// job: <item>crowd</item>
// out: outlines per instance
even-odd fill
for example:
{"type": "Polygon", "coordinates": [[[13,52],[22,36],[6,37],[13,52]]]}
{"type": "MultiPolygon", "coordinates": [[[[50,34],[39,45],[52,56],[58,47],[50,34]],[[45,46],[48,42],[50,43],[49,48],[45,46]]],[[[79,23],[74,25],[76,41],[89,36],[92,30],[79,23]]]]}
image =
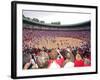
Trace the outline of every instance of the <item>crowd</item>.
{"type": "Polygon", "coordinates": [[[30,29],[23,29],[23,41],[24,45],[28,45],[32,44],[30,45],[35,47],[39,48],[37,47],[42,48],[44,46],[50,48],[62,47],[63,45],[63,47],[70,46],[80,46],[80,43],[84,42],[82,41],[90,43],[90,37],[91,39],[90,35],[90,31],[59,31],[45,30],[36,30],[32,29],[34,30],[30,29]]]}
{"type": "Polygon", "coordinates": [[[37,48],[33,48],[29,47],[31,48],[25,47],[25,49],[23,51],[23,67],[24,69],[28,69],[33,68],[31,69],[46,68],[61,68],[65,67],[63,68],[68,67],[79,67],[90,66],[91,64],[91,55],[90,48],[86,45],[79,47],[69,47],[62,49],[57,48],[59,49],[48,49],[44,47],[41,49],[37,48]]]}
{"type": "MultiPolygon", "coordinates": [[[[61,68],[74,67],[78,67],[91,66],[91,58],[90,41],[90,32],[88,31],[69,31],[65,32],[61,31],[57,32],[59,31],[41,31],[37,30],[23,29],[23,69],[34,69],[51,68],[61,68]],[[55,38],[56,37],[69,37],[81,39],[83,42],[80,43],[80,45],[76,46],[67,45],[66,43],[66,47],[59,47],[62,46],[62,45],[55,47],[52,46],[52,48],[48,48],[47,46],[43,46],[44,44],[46,45],[47,43],[40,43],[43,44],[41,47],[37,47],[34,45],[39,45],[39,41],[41,41],[41,38],[45,39],[45,42],[49,42],[47,41],[53,38],[55,38]]],[[[77,45],[77,43],[74,44],[77,45]]],[[[53,43],[55,42],[54,40],[53,43]]],[[[61,42],[63,42],[62,40],[61,42]]]]}

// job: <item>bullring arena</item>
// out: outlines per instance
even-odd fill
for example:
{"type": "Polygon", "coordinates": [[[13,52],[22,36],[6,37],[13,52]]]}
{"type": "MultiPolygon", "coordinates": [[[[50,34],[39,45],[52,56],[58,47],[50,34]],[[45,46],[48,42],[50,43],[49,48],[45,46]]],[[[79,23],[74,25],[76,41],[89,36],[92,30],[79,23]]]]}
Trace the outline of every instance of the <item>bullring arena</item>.
{"type": "Polygon", "coordinates": [[[73,67],[77,67],[90,66],[91,64],[91,50],[90,52],[91,46],[91,34],[90,25],[90,21],[78,24],[72,25],[51,25],[43,24],[35,22],[29,21],[31,20],[23,19],[23,42],[22,40],[23,44],[23,67],[24,69],[28,69],[30,68],[29,65],[30,64],[32,69],[43,68],[51,68],[55,66],[58,68],[58,67],[63,68],[61,67],[65,67],[65,63],[68,66],[73,65],[73,67]],[[72,62],[70,64],[70,65],[67,64],[68,61],[72,62]],[[79,62],[78,60],[79,57],[79,62]],[[31,59],[31,64],[30,62],[31,59]],[[54,61],[55,63],[52,62],[54,61]],[[70,54],[70,58],[69,56],[70,54]]]}

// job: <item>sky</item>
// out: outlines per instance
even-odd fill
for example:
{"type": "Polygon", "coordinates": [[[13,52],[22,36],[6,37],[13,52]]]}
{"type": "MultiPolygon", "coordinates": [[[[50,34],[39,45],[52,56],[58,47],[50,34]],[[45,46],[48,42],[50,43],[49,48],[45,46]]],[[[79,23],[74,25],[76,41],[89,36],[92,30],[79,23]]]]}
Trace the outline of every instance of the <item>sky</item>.
{"type": "Polygon", "coordinates": [[[26,17],[35,18],[39,18],[37,19],[45,21],[45,23],[57,22],[60,21],[62,25],[67,25],[76,24],[84,22],[91,20],[90,18],[92,18],[90,16],[92,15],[89,13],[83,13],[69,12],[56,12],[52,11],[54,12],[50,11],[49,12],[45,11],[40,11],[28,10],[24,10],[23,13],[24,16],[26,17]]]}

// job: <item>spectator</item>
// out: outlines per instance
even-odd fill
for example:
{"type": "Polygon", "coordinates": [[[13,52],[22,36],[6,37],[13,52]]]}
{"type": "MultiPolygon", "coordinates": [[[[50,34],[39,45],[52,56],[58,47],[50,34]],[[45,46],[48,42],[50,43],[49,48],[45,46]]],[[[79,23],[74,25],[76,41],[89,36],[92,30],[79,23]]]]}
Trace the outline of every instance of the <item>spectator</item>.
{"type": "Polygon", "coordinates": [[[48,68],[60,68],[61,67],[64,60],[63,58],[57,59],[58,54],[56,50],[55,49],[51,49],[53,50],[49,53],[50,59],[48,62],[49,66],[48,64],[48,68]]]}
{"type": "Polygon", "coordinates": [[[38,54],[36,62],[37,62],[39,68],[47,68],[48,66],[48,61],[49,57],[47,53],[41,51],[40,54],[38,54]]]}
{"type": "Polygon", "coordinates": [[[84,66],[84,62],[81,55],[78,53],[77,53],[75,57],[74,66],[77,67],[83,67],[84,66]]]}
{"type": "Polygon", "coordinates": [[[71,60],[72,56],[70,53],[67,53],[66,56],[66,58],[63,65],[64,65],[64,68],[69,68],[74,67],[74,63],[72,59],[71,60]]]}

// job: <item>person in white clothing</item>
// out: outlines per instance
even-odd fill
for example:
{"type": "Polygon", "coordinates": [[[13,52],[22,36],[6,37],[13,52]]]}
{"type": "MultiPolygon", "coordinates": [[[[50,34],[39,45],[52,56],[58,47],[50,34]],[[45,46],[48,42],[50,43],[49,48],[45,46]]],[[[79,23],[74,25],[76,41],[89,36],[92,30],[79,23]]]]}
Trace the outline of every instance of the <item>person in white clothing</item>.
{"type": "Polygon", "coordinates": [[[68,53],[66,55],[66,60],[64,62],[63,67],[65,68],[70,67],[68,68],[74,67],[74,61],[73,63],[71,59],[71,55],[72,54],[68,53]]]}
{"type": "Polygon", "coordinates": [[[56,60],[55,62],[54,60],[48,68],[51,69],[56,69],[57,67],[57,69],[61,67],[57,64],[56,60]]]}

